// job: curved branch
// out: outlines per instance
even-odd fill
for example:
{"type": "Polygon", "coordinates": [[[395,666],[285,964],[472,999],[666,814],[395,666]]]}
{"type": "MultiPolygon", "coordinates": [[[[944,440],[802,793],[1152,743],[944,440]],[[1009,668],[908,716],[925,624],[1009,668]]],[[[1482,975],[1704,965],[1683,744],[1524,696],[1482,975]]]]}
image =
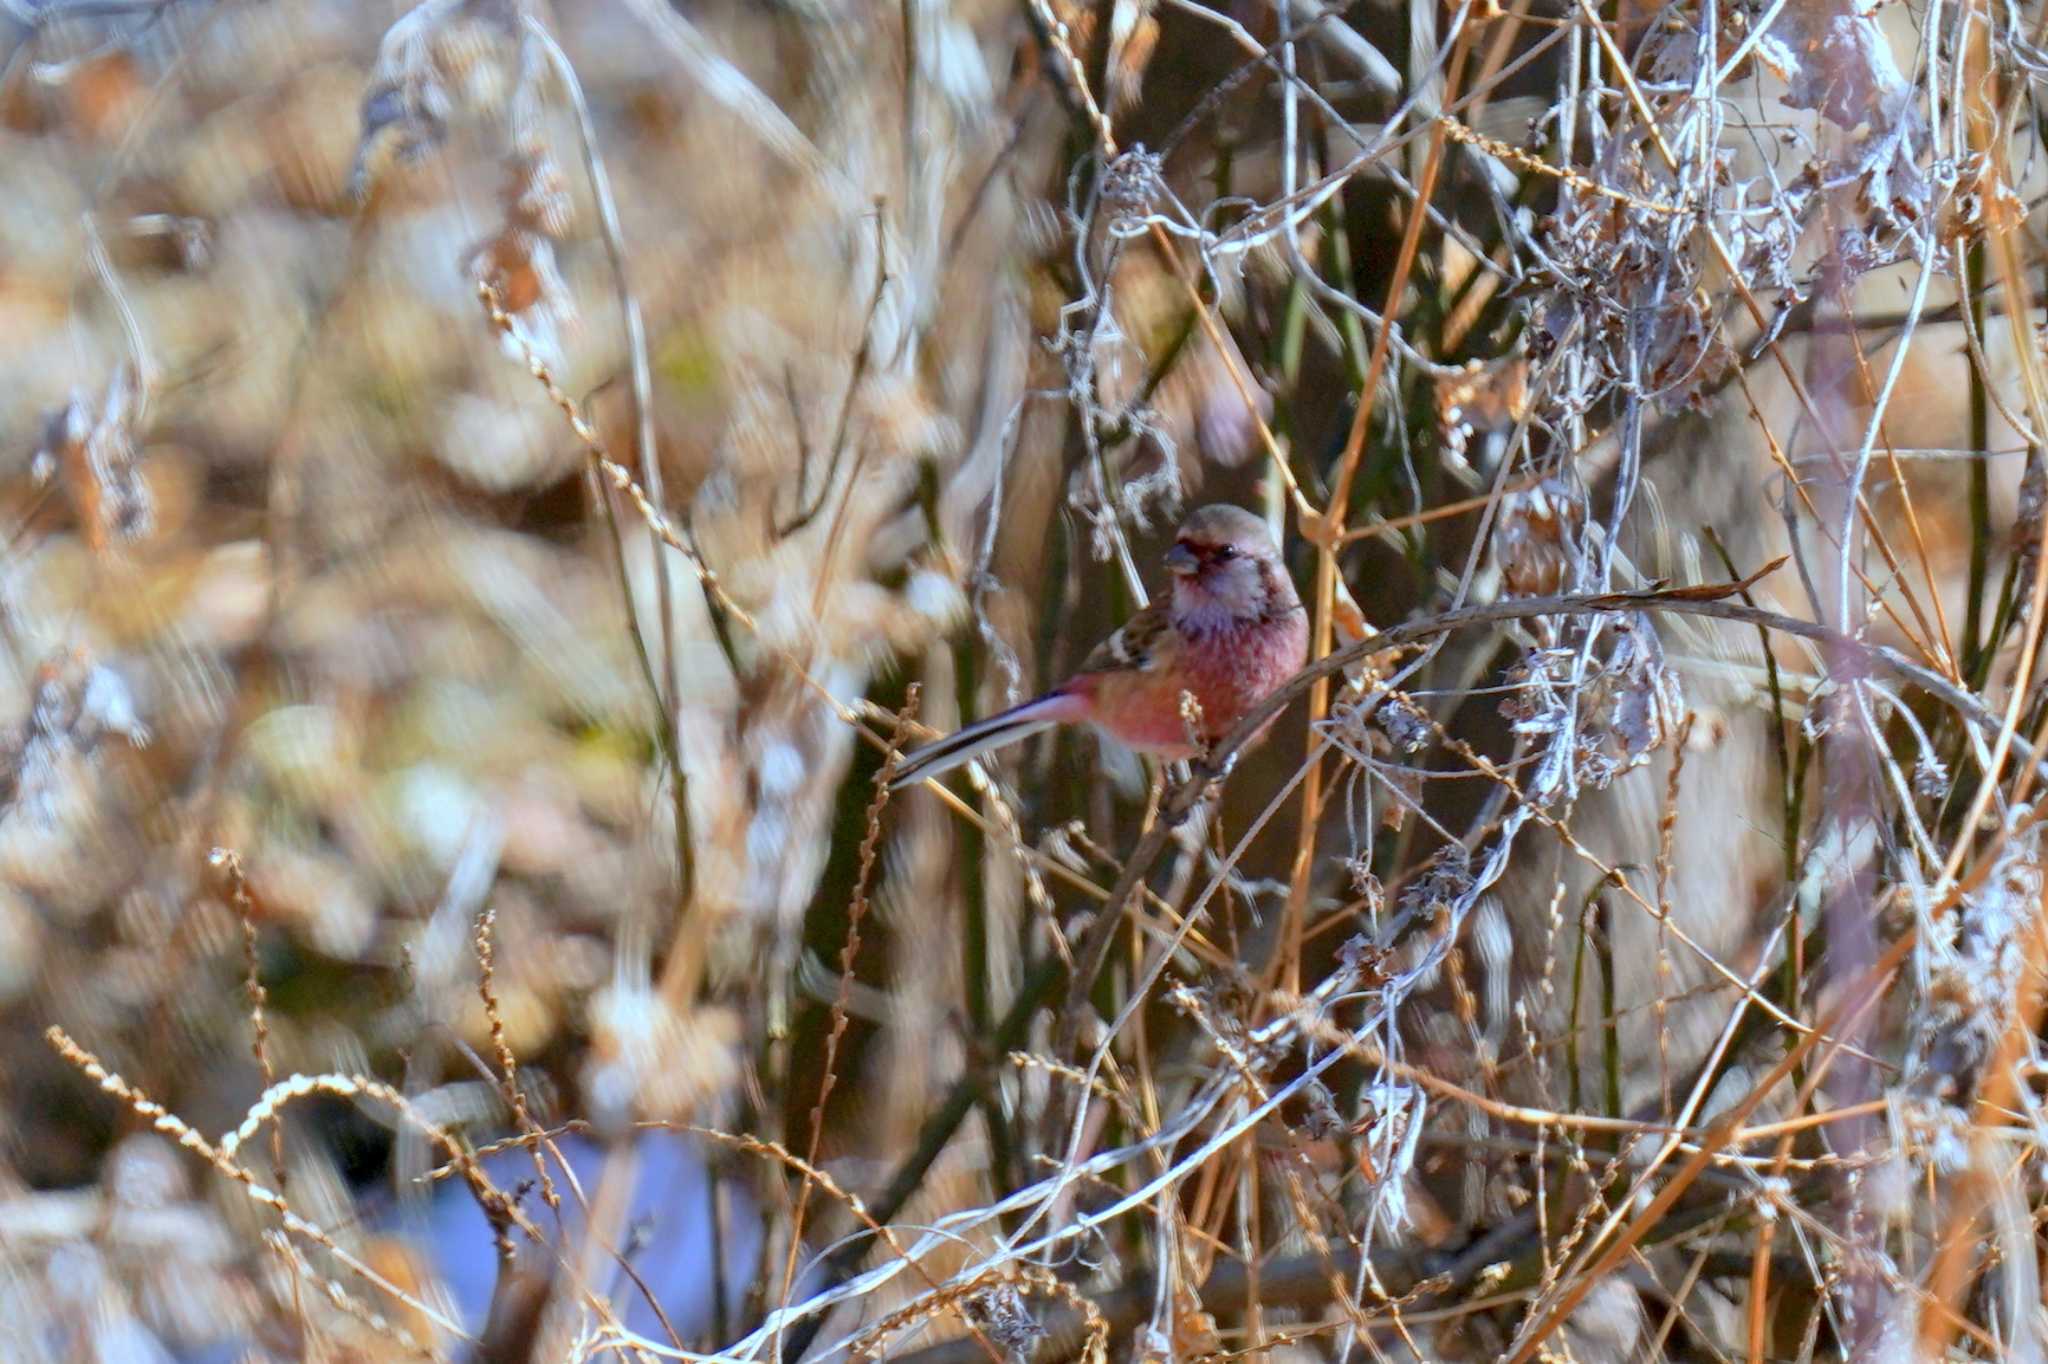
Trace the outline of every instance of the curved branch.
{"type": "MultiPolygon", "coordinates": [[[[1317,683],[1382,652],[1470,627],[1544,616],[1659,611],[1724,619],[1827,644],[1839,660],[1877,666],[1917,686],[1954,708],[1969,722],[1996,735],[2002,723],[1975,695],[1896,651],[1802,619],[1726,600],[1764,575],[1760,573],[1740,582],[1705,587],[1510,599],[1470,606],[1395,626],[1316,659],[1252,709],[1163,804],[1159,818],[1134,851],[1100,912],[1089,926],[1075,954],[1078,965],[1068,984],[1067,1008],[1071,1021],[1079,1014],[1105,962],[1123,913],[1137,887],[1164,849],[1174,827],[1194,809],[1211,783],[1222,779],[1245,744],[1275,716],[1317,683]]],[[[2029,761],[2040,764],[2031,744],[2015,733],[2010,744],[2029,761]]]]}

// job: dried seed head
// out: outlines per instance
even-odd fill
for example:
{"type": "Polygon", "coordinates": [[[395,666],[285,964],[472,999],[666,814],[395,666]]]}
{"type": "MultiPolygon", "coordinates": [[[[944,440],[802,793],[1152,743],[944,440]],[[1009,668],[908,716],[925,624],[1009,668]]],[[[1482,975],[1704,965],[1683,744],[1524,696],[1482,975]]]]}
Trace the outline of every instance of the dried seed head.
{"type": "Polygon", "coordinates": [[[155,528],[154,499],[143,473],[132,430],[140,414],[142,395],[131,365],[118,366],[96,408],[79,392],[46,419],[43,438],[30,466],[39,478],[57,477],[92,550],[102,553],[116,542],[133,542],[146,536],[155,528]]]}
{"type": "Polygon", "coordinates": [[[45,661],[37,670],[29,713],[13,730],[0,739],[0,810],[22,810],[37,820],[50,821],[77,780],[82,764],[109,734],[118,734],[137,747],[149,741],[149,731],[138,717],[131,693],[118,672],[94,662],[83,649],[72,649],[45,661]]]}
{"type": "Polygon", "coordinates": [[[1506,589],[1513,595],[1529,597],[1554,595],[1566,590],[1575,582],[1575,569],[1580,557],[1585,511],[1582,496],[1556,479],[1546,479],[1533,487],[1504,495],[1493,548],[1506,589]]]}
{"type": "Polygon", "coordinates": [[[513,52],[514,18],[508,6],[471,0],[425,0],[386,31],[361,109],[362,128],[350,180],[351,194],[360,200],[390,166],[416,160],[445,141],[455,114],[500,102],[510,85],[515,64],[513,52]]]}
{"type": "Polygon", "coordinates": [[[1528,361],[1526,354],[1511,354],[1491,362],[1472,360],[1461,370],[1439,378],[1436,385],[1436,408],[1440,435],[1445,444],[1462,457],[1470,458],[1469,447],[1474,436],[1503,437],[1529,414],[1528,361]]]}
{"type": "Polygon", "coordinates": [[[1024,1295],[1015,1284],[1001,1283],[966,1298],[962,1304],[968,1318],[985,1332],[993,1343],[1016,1359],[1029,1359],[1046,1332],[1030,1308],[1024,1295]]]}

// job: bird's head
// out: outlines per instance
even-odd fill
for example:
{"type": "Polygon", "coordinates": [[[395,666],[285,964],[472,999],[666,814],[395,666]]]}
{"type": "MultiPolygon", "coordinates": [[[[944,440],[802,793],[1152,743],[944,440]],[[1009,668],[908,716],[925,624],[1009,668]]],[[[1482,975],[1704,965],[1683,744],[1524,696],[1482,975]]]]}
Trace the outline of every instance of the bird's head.
{"type": "Polygon", "coordinates": [[[1242,508],[1219,504],[1201,508],[1186,518],[1164,560],[1173,577],[1172,588],[1175,616],[1209,626],[1248,622],[1267,616],[1294,600],[1293,591],[1264,522],[1242,508]]]}

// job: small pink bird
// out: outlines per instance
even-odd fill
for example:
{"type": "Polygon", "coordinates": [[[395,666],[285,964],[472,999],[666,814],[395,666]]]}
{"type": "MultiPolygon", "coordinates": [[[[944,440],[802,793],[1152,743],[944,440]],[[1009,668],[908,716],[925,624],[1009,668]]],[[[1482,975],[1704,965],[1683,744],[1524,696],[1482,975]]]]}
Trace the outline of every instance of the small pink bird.
{"type": "Polygon", "coordinates": [[[1196,755],[1182,711],[1182,695],[1191,694],[1201,709],[1200,739],[1209,744],[1224,737],[1249,711],[1303,665],[1307,654],[1307,617],[1263,521],[1238,507],[1218,504],[1198,509],[1183,524],[1164,562],[1173,576],[1170,597],[1141,611],[1090,653],[1075,676],[1038,698],[984,719],[909,754],[891,782],[896,788],[937,776],[988,751],[1060,724],[1088,723],[1135,750],[1174,760],[1196,755]]]}

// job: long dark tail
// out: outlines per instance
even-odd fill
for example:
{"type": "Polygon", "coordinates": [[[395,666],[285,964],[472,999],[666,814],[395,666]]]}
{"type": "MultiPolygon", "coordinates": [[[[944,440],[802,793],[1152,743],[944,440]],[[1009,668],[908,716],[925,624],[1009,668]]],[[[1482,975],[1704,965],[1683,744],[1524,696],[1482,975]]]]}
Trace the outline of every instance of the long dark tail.
{"type": "Polygon", "coordinates": [[[1056,691],[971,724],[950,735],[919,748],[907,756],[891,781],[891,789],[899,789],[946,773],[995,748],[1014,743],[1053,726],[1080,718],[1078,698],[1056,691]]]}

